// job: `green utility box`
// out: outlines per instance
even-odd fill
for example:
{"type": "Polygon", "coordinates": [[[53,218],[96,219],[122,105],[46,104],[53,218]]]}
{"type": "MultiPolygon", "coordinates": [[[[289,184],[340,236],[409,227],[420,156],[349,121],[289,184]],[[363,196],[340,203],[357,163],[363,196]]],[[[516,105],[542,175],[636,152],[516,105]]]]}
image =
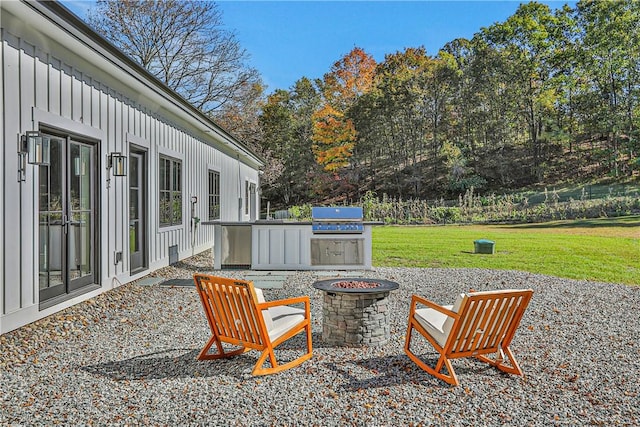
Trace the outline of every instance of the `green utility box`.
{"type": "Polygon", "coordinates": [[[486,254],[494,254],[495,242],[491,240],[485,239],[474,240],[475,253],[486,254]]]}

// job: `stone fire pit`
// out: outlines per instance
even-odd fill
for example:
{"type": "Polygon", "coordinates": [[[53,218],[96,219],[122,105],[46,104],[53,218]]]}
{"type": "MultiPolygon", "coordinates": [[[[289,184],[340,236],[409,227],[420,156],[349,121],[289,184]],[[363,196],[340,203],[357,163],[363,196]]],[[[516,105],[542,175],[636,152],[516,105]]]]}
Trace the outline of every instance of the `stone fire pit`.
{"type": "Polygon", "coordinates": [[[314,282],[313,287],[324,292],[323,305],[323,329],[322,338],[325,343],[335,345],[372,346],[385,344],[390,338],[388,299],[390,292],[400,286],[396,283],[388,280],[365,278],[333,278],[314,282]]]}

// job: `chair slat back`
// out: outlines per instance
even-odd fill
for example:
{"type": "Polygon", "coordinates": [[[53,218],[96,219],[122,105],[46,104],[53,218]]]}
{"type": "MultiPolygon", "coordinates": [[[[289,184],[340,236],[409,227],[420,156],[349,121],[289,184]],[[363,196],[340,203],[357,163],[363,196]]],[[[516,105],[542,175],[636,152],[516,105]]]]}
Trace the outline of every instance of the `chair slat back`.
{"type": "Polygon", "coordinates": [[[462,304],[459,312],[460,318],[452,328],[448,343],[450,345],[448,354],[456,354],[460,356],[467,354],[493,353],[503,346],[508,346],[513,337],[532,295],[532,290],[512,290],[507,291],[496,291],[480,292],[468,294],[462,304]]]}
{"type": "Polygon", "coordinates": [[[255,348],[261,348],[266,344],[263,336],[264,324],[256,305],[252,290],[252,284],[246,281],[208,276],[194,276],[197,289],[201,299],[206,316],[212,331],[223,341],[240,342],[255,348]]]}

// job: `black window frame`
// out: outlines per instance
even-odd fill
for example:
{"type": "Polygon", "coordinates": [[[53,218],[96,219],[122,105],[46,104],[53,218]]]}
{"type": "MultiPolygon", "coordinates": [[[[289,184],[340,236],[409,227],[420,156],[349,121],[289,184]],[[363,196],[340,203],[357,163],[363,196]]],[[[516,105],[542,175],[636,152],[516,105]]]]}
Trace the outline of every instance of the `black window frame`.
{"type": "Polygon", "coordinates": [[[177,226],[183,224],[182,175],[182,160],[165,155],[160,155],[159,160],[158,183],[158,211],[159,227],[166,227],[177,226]],[[168,213],[167,210],[172,206],[173,207],[168,213]]]}
{"type": "Polygon", "coordinates": [[[220,189],[220,172],[215,170],[208,170],[208,220],[220,220],[221,216],[220,189]]]}

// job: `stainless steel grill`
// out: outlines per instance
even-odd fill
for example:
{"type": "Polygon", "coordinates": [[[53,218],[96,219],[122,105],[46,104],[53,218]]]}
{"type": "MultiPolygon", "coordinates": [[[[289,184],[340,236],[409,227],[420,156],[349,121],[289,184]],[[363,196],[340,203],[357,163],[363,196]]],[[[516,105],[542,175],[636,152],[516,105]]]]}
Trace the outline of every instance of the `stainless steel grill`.
{"type": "Polygon", "coordinates": [[[363,214],[362,207],[312,207],[312,232],[315,234],[360,234],[364,233],[363,214]]]}

